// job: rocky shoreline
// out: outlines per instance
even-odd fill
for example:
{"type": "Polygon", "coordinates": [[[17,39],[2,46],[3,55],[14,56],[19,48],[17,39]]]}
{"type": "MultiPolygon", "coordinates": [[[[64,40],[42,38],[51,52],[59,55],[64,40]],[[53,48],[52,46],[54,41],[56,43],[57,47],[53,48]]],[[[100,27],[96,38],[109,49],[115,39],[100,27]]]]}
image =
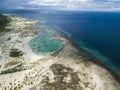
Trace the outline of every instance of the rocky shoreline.
{"type": "Polygon", "coordinates": [[[58,32],[59,33],[60,33],[62,37],[66,38],[67,40],[71,42],[71,43],[75,48],[79,50],[79,53],[82,52],[82,56],[85,56],[82,58],[87,57],[88,57],[88,60],[93,63],[104,68],[110,72],[108,73],[112,73],[110,74],[115,78],[116,82],[117,80],[119,84],[120,82],[120,76],[113,71],[105,65],[103,63],[99,62],[98,58],[97,58],[91,54],[86,51],[82,48],[76,45],[72,39],[71,39],[66,35],[62,32],[57,30],[58,32]]]}
{"type": "Polygon", "coordinates": [[[40,54],[34,53],[31,49],[28,44],[31,39],[36,36],[38,32],[37,31],[36,29],[32,27],[34,24],[38,23],[38,21],[22,18],[11,15],[6,15],[12,19],[12,20],[8,25],[6,28],[11,30],[3,35],[0,36],[0,90],[120,90],[120,85],[107,70],[89,61],[87,57],[84,57],[84,53],[80,52],[77,48],[74,47],[69,40],[64,37],[59,33],[52,37],[52,39],[61,40],[65,42],[65,44],[60,51],[56,53],[51,55],[52,54],[40,54]]]}

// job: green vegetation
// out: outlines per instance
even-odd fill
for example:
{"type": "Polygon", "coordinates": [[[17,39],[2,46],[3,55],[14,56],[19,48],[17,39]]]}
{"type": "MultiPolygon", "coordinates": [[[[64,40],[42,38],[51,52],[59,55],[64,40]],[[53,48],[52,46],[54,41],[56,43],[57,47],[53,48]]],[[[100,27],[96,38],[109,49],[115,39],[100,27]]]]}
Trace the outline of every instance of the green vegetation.
{"type": "Polygon", "coordinates": [[[10,57],[18,58],[22,56],[23,54],[23,52],[21,50],[17,49],[11,49],[10,53],[10,57]]]}
{"type": "Polygon", "coordinates": [[[10,61],[6,63],[5,64],[4,66],[5,68],[16,65],[20,63],[20,61],[10,61]]]}
{"type": "Polygon", "coordinates": [[[61,75],[66,76],[68,74],[73,72],[74,71],[70,68],[64,67],[63,65],[59,64],[54,64],[49,68],[52,70],[53,74],[57,75],[61,75]]]}
{"type": "Polygon", "coordinates": [[[6,16],[0,14],[0,32],[2,32],[6,30],[7,31],[5,28],[7,25],[11,20],[11,19],[6,16]]]}
{"type": "Polygon", "coordinates": [[[3,87],[2,86],[2,90],[20,90],[23,86],[22,82],[21,84],[20,81],[16,81],[18,82],[11,82],[7,83],[10,85],[3,87]]]}
{"type": "Polygon", "coordinates": [[[3,70],[0,74],[4,74],[13,73],[18,71],[22,71],[25,70],[22,63],[20,63],[20,64],[14,67],[9,69],[3,70]]]}
{"type": "MultiPolygon", "coordinates": [[[[83,90],[79,83],[80,82],[80,78],[78,77],[78,73],[73,71],[73,69],[68,67],[66,67],[60,64],[54,64],[50,66],[51,71],[52,71],[55,76],[54,77],[54,82],[50,82],[50,78],[46,76],[42,81],[41,83],[44,85],[40,88],[38,89],[41,90],[83,90]],[[69,80],[66,79],[69,78],[69,80]]],[[[36,90],[36,87],[34,87],[29,90],[36,90]]]]}

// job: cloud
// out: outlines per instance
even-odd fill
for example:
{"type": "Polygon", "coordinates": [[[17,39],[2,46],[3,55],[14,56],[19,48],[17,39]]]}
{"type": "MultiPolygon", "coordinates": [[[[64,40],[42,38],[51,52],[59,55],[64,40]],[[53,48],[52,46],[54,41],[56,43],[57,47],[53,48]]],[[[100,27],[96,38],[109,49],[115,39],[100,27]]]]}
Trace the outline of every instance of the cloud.
{"type": "Polygon", "coordinates": [[[40,6],[47,6],[54,7],[54,9],[58,9],[69,10],[74,10],[89,11],[120,11],[120,0],[31,0],[26,3],[29,5],[30,5],[34,6],[38,8],[40,6]]]}

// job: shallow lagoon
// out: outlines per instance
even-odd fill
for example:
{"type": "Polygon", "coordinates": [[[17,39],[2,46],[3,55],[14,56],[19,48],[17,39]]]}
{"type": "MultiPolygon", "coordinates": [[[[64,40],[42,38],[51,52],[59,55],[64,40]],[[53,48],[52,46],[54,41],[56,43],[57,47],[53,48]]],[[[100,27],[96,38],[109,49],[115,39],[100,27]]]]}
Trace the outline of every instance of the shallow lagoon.
{"type": "Polygon", "coordinates": [[[39,35],[33,38],[29,43],[30,46],[33,51],[33,52],[38,53],[45,53],[52,54],[60,50],[63,46],[64,42],[56,39],[51,38],[53,37],[58,33],[56,32],[50,28],[48,27],[46,27],[42,25],[38,27],[37,28],[39,32],[39,35]]]}

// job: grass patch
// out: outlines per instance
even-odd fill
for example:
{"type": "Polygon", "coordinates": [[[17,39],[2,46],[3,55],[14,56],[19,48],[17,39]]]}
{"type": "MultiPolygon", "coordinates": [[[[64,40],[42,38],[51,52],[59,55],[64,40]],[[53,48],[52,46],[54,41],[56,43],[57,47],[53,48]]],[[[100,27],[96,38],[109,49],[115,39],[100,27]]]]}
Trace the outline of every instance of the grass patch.
{"type": "Polygon", "coordinates": [[[78,76],[78,73],[74,72],[72,68],[66,67],[60,64],[54,64],[50,66],[51,71],[52,71],[55,76],[54,78],[54,82],[50,82],[50,81],[49,77],[45,77],[42,81],[41,83],[43,84],[42,88],[39,89],[42,90],[81,90],[81,87],[79,83],[80,80],[78,76]],[[70,79],[69,83],[68,81],[65,81],[68,76],[70,79]]]}
{"type": "Polygon", "coordinates": [[[21,50],[17,49],[11,49],[10,53],[10,57],[18,58],[22,56],[23,54],[23,52],[21,50]]]}
{"type": "Polygon", "coordinates": [[[7,62],[4,66],[5,68],[16,65],[20,63],[20,61],[9,61],[11,62],[7,62]]]}
{"type": "Polygon", "coordinates": [[[10,24],[11,19],[8,17],[0,14],[0,32],[7,31],[5,28],[6,27],[9,22],[10,24]]]}
{"type": "Polygon", "coordinates": [[[22,63],[20,63],[20,64],[13,68],[7,69],[8,70],[3,70],[0,74],[5,74],[12,73],[20,71],[23,71],[24,69],[24,67],[22,63]]]}

